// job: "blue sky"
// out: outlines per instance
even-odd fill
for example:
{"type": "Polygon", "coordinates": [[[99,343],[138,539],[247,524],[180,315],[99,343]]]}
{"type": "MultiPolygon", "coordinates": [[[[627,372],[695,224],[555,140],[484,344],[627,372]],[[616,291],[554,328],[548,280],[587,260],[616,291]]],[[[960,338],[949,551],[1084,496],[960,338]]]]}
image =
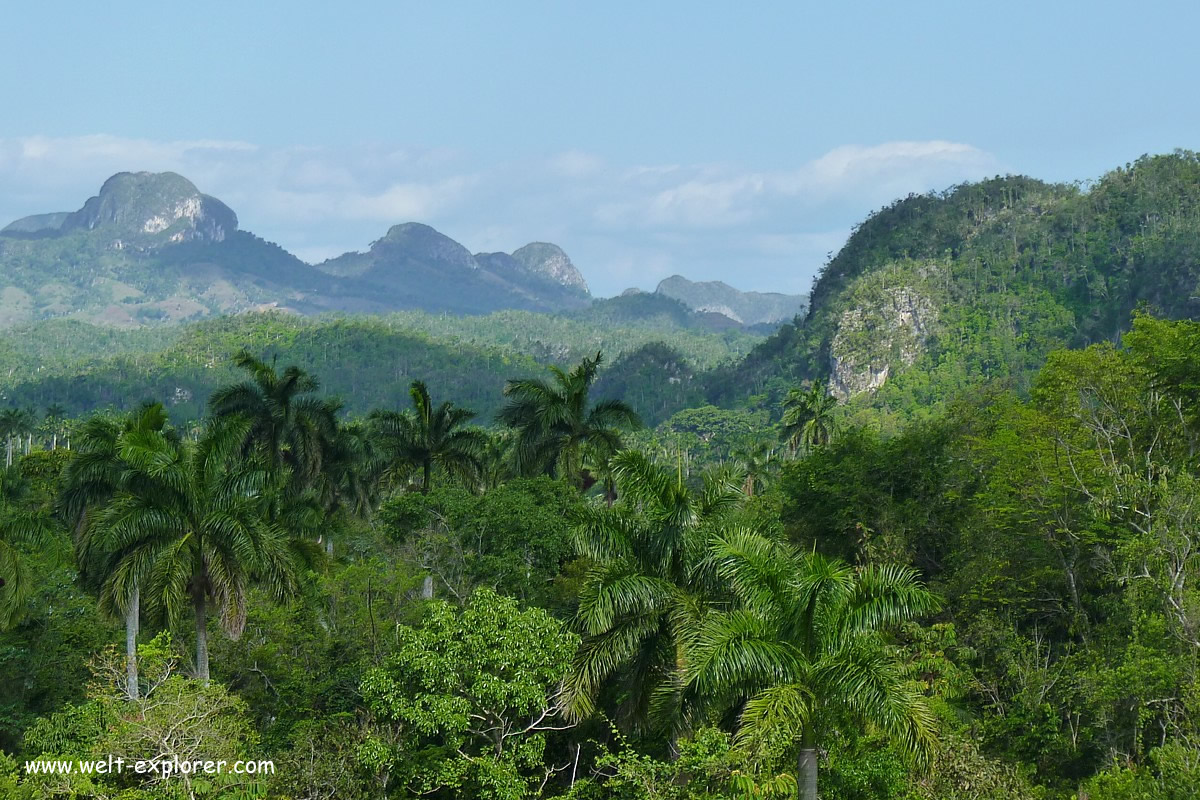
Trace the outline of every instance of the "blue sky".
{"type": "Polygon", "coordinates": [[[566,249],[598,295],[653,284],[673,272],[759,290],[805,291],[822,262],[864,215],[897,196],[1009,171],[1062,181],[1093,178],[1146,152],[1200,147],[1198,2],[1005,2],[683,3],[480,2],[237,3],[26,3],[5,8],[0,64],[0,219],[78,207],[112,171],[174,169],[234,207],[245,227],[311,260],[366,246],[395,222],[429,222],[473,250],[511,250],[531,240],[552,240],[566,249]]]}

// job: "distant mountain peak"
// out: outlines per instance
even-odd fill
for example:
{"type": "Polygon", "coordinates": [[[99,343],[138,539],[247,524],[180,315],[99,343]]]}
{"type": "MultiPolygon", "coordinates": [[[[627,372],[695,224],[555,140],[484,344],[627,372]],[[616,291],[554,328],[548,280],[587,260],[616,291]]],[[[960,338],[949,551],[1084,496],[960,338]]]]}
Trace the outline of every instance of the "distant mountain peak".
{"type": "Polygon", "coordinates": [[[567,255],[561,248],[554,244],[542,242],[533,242],[522,247],[512,253],[512,257],[528,271],[585,294],[590,294],[586,281],[567,255]]]}
{"type": "Polygon", "coordinates": [[[477,266],[469,250],[454,240],[426,224],[414,222],[408,222],[391,226],[383,238],[371,244],[370,253],[396,252],[403,253],[406,260],[413,260],[443,267],[476,270],[477,266]]]}
{"type": "Polygon", "coordinates": [[[80,210],[66,216],[60,227],[60,231],[109,229],[122,238],[164,243],[191,241],[220,242],[237,230],[238,221],[235,213],[221,201],[200,192],[189,180],[175,173],[124,172],[113,175],[105,182],[97,195],[89,199],[80,210]]]}
{"type": "Polygon", "coordinates": [[[800,295],[789,295],[777,293],[743,292],[721,281],[709,281],[693,282],[679,275],[673,275],[661,281],[654,293],[676,299],[696,311],[719,313],[743,325],[772,324],[790,320],[807,308],[807,297],[800,295]]]}

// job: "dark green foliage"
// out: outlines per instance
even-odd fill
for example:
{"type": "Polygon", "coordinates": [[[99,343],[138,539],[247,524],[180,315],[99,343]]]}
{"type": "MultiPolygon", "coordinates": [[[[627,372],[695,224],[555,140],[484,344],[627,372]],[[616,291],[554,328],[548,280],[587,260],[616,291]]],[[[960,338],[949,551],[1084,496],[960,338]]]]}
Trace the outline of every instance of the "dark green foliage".
{"type": "Polygon", "coordinates": [[[395,542],[421,554],[424,567],[438,573],[435,591],[441,594],[448,587],[459,596],[482,584],[541,606],[560,609],[574,601],[569,587],[561,585],[561,571],[574,554],[570,536],[571,523],[584,505],[577,490],[569,484],[544,477],[515,479],[481,495],[456,487],[438,488],[426,495],[412,493],[400,495],[383,504],[378,515],[379,527],[395,542]]]}

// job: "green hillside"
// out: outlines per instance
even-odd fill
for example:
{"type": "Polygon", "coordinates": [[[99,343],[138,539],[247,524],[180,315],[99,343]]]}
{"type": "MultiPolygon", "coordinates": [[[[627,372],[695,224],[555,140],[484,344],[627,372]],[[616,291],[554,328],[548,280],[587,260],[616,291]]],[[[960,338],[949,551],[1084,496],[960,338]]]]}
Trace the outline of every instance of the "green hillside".
{"type": "Polygon", "coordinates": [[[706,378],[710,398],[725,403],[742,402],[758,394],[777,400],[787,388],[802,380],[827,380],[835,393],[855,406],[893,413],[925,412],[981,380],[1002,380],[1024,391],[1052,348],[1119,340],[1135,308],[1143,306],[1170,318],[1191,318],[1200,310],[1200,155],[1182,150],[1170,155],[1144,157],[1088,186],[1048,184],[1024,177],[1008,177],[955,187],[941,193],[903,198],[859,224],[842,250],[826,265],[813,288],[810,311],[799,326],[784,326],[735,367],[719,370],[706,378]]]}
{"type": "MultiPolygon", "coordinates": [[[[620,356],[651,344],[671,348],[692,372],[744,357],[760,339],[737,328],[718,332],[686,327],[689,312],[681,309],[681,318],[628,316],[618,325],[610,314],[585,314],[581,318],[516,311],[473,317],[404,312],[375,317],[305,317],[276,313],[248,314],[182,325],[123,330],[66,320],[53,320],[19,328],[0,338],[0,390],[3,404],[40,409],[57,403],[73,415],[108,406],[127,408],[148,397],[166,397],[174,419],[197,419],[211,390],[233,379],[232,355],[244,348],[268,358],[298,364],[323,377],[327,391],[343,399],[351,414],[404,401],[410,380],[421,378],[440,393],[489,417],[498,408],[505,379],[530,374],[541,364],[568,364],[600,351],[617,374],[625,368],[620,356]]],[[[642,378],[644,388],[634,405],[655,419],[676,409],[678,403],[657,400],[658,376],[654,373],[642,378]]]]}

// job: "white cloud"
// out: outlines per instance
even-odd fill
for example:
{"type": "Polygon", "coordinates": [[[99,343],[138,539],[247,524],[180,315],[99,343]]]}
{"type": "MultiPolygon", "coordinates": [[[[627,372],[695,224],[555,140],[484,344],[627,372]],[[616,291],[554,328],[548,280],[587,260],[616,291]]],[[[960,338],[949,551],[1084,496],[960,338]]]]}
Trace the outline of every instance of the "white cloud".
{"type": "Polygon", "coordinates": [[[810,161],[767,172],[723,164],[665,164],[615,165],[595,154],[568,150],[537,161],[479,164],[455,149],[409,149],[385,143],[351,148],[261,147],[249,142],[207,140],[165,141],[93,135],[0,139],[0,223],[28,214],[77,209],[111,173],[126,170],[176,171],[191,179],[203,191],[223,199],[238,213],[242,226],[311,260],[366,246],[393,224],[413,220],[434,225],[472,250],[511,250],[531,240],[555,241],[567,250],[597,294],[613,294],[632,284],[648,289],[674,271],[696,279],[720,279],[744,289],[804,291],[829,251],[839,248],[850,228],[875,208],[907,193],[935,189],[1002,171],[994,156],[969,145],[940,140],[840,146],[810,161]]]}

